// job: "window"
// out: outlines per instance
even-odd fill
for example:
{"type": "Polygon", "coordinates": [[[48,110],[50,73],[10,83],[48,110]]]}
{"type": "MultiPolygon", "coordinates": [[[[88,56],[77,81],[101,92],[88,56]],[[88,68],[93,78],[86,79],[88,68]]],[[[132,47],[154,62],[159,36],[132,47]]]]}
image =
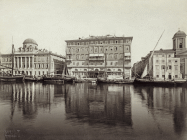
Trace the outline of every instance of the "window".
{"type": "Polygon", "coordinates": [[[95,44],[98,44],[97,40],[96,42],[95,40],[95,44]]]}
{"type": "Polygon", "coordinates": [[[162,64],[161,69],[165,69],[165,65],[163,65],[162,64]]]}
{"type": "Polygon", "coordinates": [[[175,78],[178,78],[178,75],[175,75],[175,78]]]}
{"type": "Polygon", "coordinates": [[[182,43],[180,43],[179,48],[182,48],[182,43]]]}
{"type": "Polygon", "coordinates": [[[156,60],[156,63],[160,62],[158,61],[160,60],[156,60]]]}
{"type": "Polygon", "coordinates": [[[113,62],[111,62],[111,65],[113,65],[113,62]]]}
{"type": "Polygon", "coordinates": [[[103,44],[103,41],[100,41],[100,44],[103,44]]]}
{"type": "Polygon", "coordinates": [[[177,60],[175,60],[175,63],[177,63],[177,60]]]}
{"type": "Polygon", "coordinates": [[[163,64],[165,61],[166,60],[162,60],[163,64]]]}
{"type": "Polygon", "coordinates": [[[79,55],[76,56],[77,60],[79,59],[79,55]]]}
{"type": "Polygon", "coordinates": [[[118,42],[119,41],[115,41],[116,45],[118,42]]]}
{"type": "Polygon", "coordinates": [[[165,78],[165,75],[162,75],[162,78],[165,78]]]}
{"type": "Polygon", "coordinates": [[[159,70],[159,65],[156,65],[156,70],[159,70]]]}
{"type": "Polygon", "coordinates": [[[162,57],[166,56],[164,55],[163,53],[162,57]]]}
{"type": "Polygon", "coordinates": [[[168,55],[168,57],[171,57],[171,55],[168,55]]]}
{"type": "Polygon", "coordinates": [[[159,75],[157,75],[157,78],[159,78],[159,75]]]}
{"type": "Polygon", "coordinates": [[[170,63],[171,63],[171,60],[167,61],[170,63]]]}
{"type": "Polygon", "coordinates": [[[77,44],[78,45],[80,45],[79,41],[77,44]]]}
{"type": "Polygon", "coordinates": [[[169,65],[169,69],[172,69],[172,67],[173,66],[169,65]]]}
{"type": "Polygon", "coordinates": [[[108,44],[108,41],[105,41],[105,44],[108,44]]]}
{"type": "Polygon", "coordinates": [[[175,66],[175,70],[178,70],[178,66],[175,66]]]}
{"type": "Polygon", "coordinates": [[[40,76],[40,71],[38,72],[39,74],[40,76]]]}
{"type": "Polygon", "coordinates": [[[76,51],[78,54],[79,50],[79,49],[77,49],[76,51]]]}

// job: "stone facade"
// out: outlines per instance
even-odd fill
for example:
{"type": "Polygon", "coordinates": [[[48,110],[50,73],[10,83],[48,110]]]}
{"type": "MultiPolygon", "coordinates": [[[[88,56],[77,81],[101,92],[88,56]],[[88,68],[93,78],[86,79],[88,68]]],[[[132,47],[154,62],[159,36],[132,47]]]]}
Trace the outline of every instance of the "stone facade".
{"type": "Polygon", "coordinates": [[[38,44],[32,39],[26,39],[23,43],[23,47],[17,48],[19,49],[12,54],[1,54],[0,60],[1,64],[4,68],[5,69],[1,69],[1,73],[2,71],[5,73],[11,73],[12,64],[14,65],[13,68],[14,68],[13,75],[25,74],[28,75],[32,76],[34,75],[38,76],[39,75],[49,75],[47,74],[53,75],[59,73],[61,74],[63,70],[65,61],[65,57],[55,54],[44,49],[38,49],[38,44]],[[13,59],[12,58],[13,55],[13,59]],[[13,64],[12,61],[13,60],[13,64]]]}
{"type": "Polygon", "coordinates": [[[150,52],[147,56],[145,60],[142,60],[134,64],[132,69],[133,73],[133,77],[136,74],[140,76],[141,76],[145,68],[146,64],[151,64],[153,65],[148,67],[147,68],[147,72],[150,67],[151,67],[151,72],[150,70],[149,75],[156,79],[171,79],[186,78],[187,80],[187,57],[186,40],[186,34],[182,31],[179,30],[177,33],[175,33],[172,39],[173,39],[173,49],[164,50],[162,49],[154,51],[154,54],[150,61],[150,56],[152,52],[150,52]]]}
{"type": "Polygon", "coordinates": [[[122,75],[124,70],[125,76],[126,78],[131,77],[131,45],[133,37],[118,37],[112,36],[106,35],[108,36],[90,36],[89,38],[74,40],[66,40],[67,46],[66,54],[67,60],[67,64],[68,70],[71,75],[79,76],[83,77],[81,76],[97,77],[97,75],[101,75],[106,71],[108,75],[122,75]],[[124,61],[124,66],[123,64],[124,61]]]}

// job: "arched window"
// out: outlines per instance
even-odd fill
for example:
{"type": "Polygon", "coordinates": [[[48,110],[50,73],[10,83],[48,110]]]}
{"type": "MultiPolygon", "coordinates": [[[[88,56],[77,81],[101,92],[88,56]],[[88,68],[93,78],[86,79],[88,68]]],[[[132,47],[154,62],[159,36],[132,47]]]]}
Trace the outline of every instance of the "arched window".
{"type": "Polygon", "coordinates": [[[121,72],[121,69],[118,69],[119,72],[121,72]]]}
{"type": "Polygon", "coordinates": [[[179,48],[182,48],[182,43],[180,43],[179,48]]]}

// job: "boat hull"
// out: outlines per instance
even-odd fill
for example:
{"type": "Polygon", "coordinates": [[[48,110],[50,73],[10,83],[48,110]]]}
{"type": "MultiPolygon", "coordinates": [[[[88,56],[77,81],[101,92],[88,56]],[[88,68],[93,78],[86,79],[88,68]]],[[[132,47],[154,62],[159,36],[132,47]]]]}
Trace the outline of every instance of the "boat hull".
{"type": "Polygon", "coordinates": [[[187,82],[185,80],[181,80],[180,82],[180,80],[174,81],[175,80],[171,81],[158,81],[154,80],[142,79],[136,78],[134,82],[136,84],[152,85],[153,85],[157,86],[155,85],[164,86],[170,86],[183,85],[185,83],[187,82]]]}
{"type": "Polygon", "coordinates": [[[44,82],[51,83],[73,83],[73,80],[76,80],[74,78],[70,78],[68,77],[64,78],[58,77],[44,77],[43,80],[44,82]]]}
{"type": "Polygon", "coordinates": [[[22,81],[23,80],[23,76],[0,76],[0,81],[4,81],[8,82],[11,81],[9,82],[18,81],[22,81]]]}

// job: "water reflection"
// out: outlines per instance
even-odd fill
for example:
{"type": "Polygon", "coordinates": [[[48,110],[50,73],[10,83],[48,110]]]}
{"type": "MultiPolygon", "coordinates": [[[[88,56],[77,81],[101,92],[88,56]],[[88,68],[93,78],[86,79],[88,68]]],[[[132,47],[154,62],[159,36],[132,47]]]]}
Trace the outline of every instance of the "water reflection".
{"type": "Polygon", "coordinates": [[[174,130],[176,134],[180,135],[187,131],[186,127],[187,111],[187,88],[185,87],[168,87],[170,88],[164,87],[151,87],[147,86],[147,87],[146,87],[139,86],[135,87],[135,92],[139,95],[142,100],[143,103],[146,104],[150,112],[154,118],[160,118],[164,116],[165,115],[171,115],[174,127],[174,130]]]}
{"type": "Polygon", "coordinates": [[[45,136],[46,133],[57,135],[61,134],[66,135],[75,135],[79,132],[81,136],[85,134],[94,136],[98,133],[107,135],[106,137],[115,133],[120,137],[128,135],[131,138],[140,138],[144,139],[148,138],[142,136],[147,135],[151,138],[159,139],[165,136],[170,137],[170,139],[182,139],[187,137],[187,91],[187,87],[162,87],[144,86],[122,85],[103,84],[99,85],[93,85],[88,83],[84,83],[60,85],[37,83],[30,82],[26,83],[0,83],[0,108],[6,107],[1,114],[0,124],[1,122],[5,126],[0,126],[1,130],[16,128],[23,129],[21,130],[27,129],[26,135],[33,133],[38,133],[37,137],[40,136],[45,136]],[[10,122],[4,121],[8,118],[10,122]],[[9,112],[8,117],[5,112],[9,112]]]}
{"type": "Polygon", "coordinates": [[[109,124],[114,125],[118,124],[123,125],[123,124],[127,125],[132,126],[131,109],[131,90],[132,86],[128,85],[123,86],[109,85],[106,84],[102,85],[97,85],[97,86],[89,84],[78,84],[73,87],[69,87],[69,86],[66,87],[68,91],[66,97],[66,113],[69,114],[68,119],[71,119],[72,117],[76,117],[83,121],[87,120],[90,124],[99,123],[109,124]]]}

